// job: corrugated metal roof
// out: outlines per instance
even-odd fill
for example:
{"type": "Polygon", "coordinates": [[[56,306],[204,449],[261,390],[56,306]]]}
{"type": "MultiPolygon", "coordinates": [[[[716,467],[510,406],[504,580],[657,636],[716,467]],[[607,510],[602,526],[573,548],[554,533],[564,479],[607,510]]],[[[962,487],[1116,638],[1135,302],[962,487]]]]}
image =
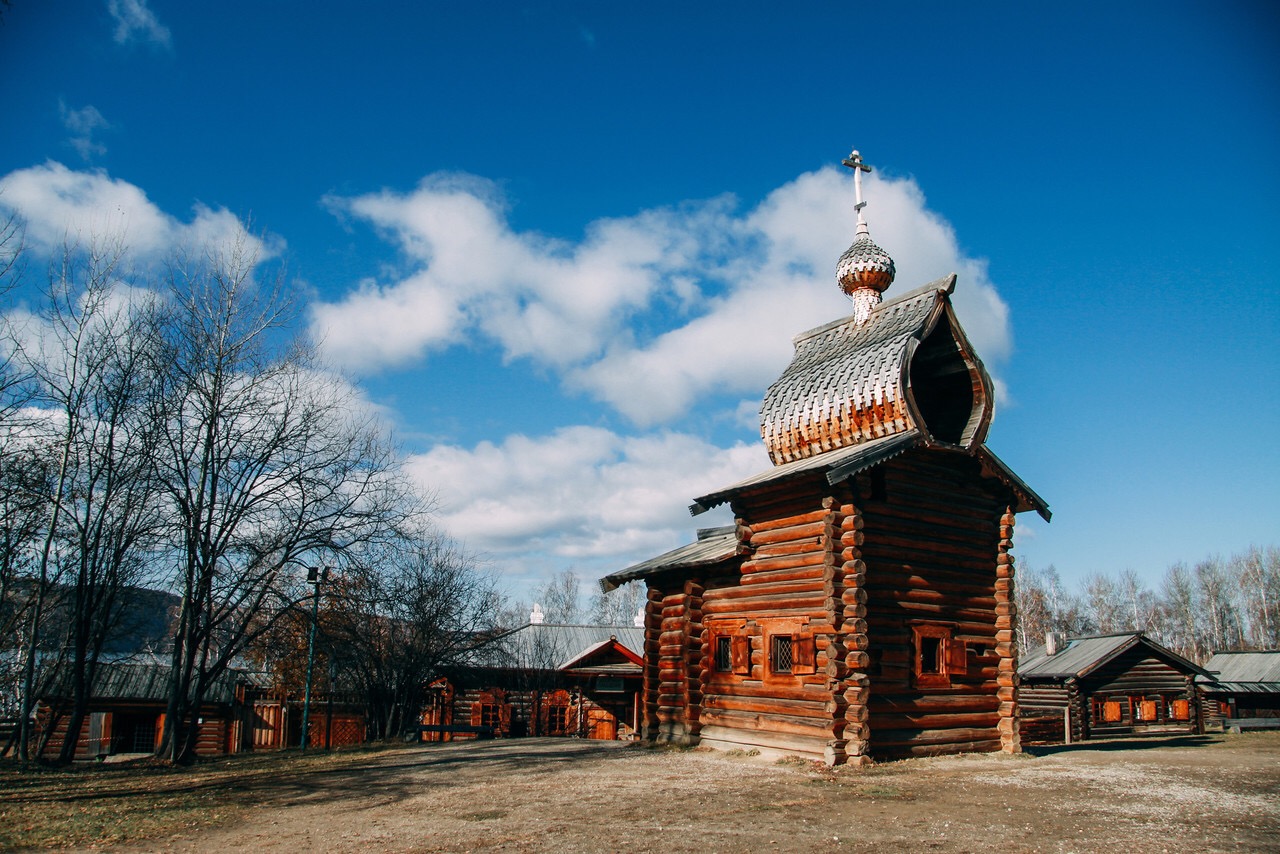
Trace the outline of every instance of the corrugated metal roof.
{"type": "Polygon", "coordinates": [[[607,593],[626,583],[666,570],[707,565],[721,562],[735,555],[738,550],[737,536],[733,526],[700,530],[698,540],[604,577],[599,581],[602,592],[607,593]]]}
{"type": "Polygon", "coordinates": [[[1145,645],[1158,654],[1183,665],[1194,673],[1204,673],[1202,669],[1139,633],[1130,632],[1068,639],[1065,644],[1055,655],[1048,655],[1044,645],[1038,645],[1028,650],[1019,661],[1018,672],[1022,678],[1052,678],[1083,677],[1116,656],[1134,646],[1145,645]]]}
{"type": "MultiPolygon", "coordinates": [[[[164,702],[168,700],[169,681],[171,669],[169,665],[152,662],[104,662],[99,664],[91,689],[91,696],[96,700],[116,700],[164,702]]],[[[222,673],[206,696],[206,703],[231,703],[235,696],[235,687],[238,682],[247,681],[244,674],[237,670],[227,670],[222,673]]],[[[64,685],[55,692],[70,697],[70,688],[64,685]]]]}
{"type": "Polygon", "coordinates": [[[565,663],[575,661],[586,652],[613,637],[638,656],[643,657],[643,629],[632,626],[604,626],[529,624],[499,636],[473,649],[466,662],[476,666],[508,669],[549,670],[560,669],[565,663]]]}
{"type": "Polygon", "coordinates": [[[1280,692],[1280,650],[1261,651],[1217,652],[1206,663],[1205,668],[1216,681],[1222,690],[1239,693],[1280,692]]]}

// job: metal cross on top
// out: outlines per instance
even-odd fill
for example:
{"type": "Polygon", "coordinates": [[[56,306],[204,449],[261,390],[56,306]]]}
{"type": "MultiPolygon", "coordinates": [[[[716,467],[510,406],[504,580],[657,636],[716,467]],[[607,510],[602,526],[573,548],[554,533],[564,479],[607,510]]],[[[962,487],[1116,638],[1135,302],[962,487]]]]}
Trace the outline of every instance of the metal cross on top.
{"type": "Polygon", "coordinates": [[[857,214],[857,234],[870,234],[868,229],[862,211],[866,204],[862,197],[861,173],[865,172],[870,173],[873,167],[864,163],[859,152],[855,149],[851,153],[849,157],[843,160],[843,165],[854,170],[855,180],[855,210],[857,214]]]}

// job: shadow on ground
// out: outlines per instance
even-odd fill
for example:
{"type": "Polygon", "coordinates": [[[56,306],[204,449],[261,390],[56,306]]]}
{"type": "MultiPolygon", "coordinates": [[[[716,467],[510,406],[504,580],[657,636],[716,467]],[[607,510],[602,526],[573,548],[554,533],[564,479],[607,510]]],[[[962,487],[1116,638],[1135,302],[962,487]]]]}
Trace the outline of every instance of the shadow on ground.
{"type": "Polygon", "coordinates": [[[4,799],[13,802],[55,799],[65,802],[92,800],[99,803],[165,794],[215,793],[229,800],[257,806],[283,806],[304,802],[311,804],[358,799],[365,804],[389,804],[412,797],[433,789],[462,785],[474,779],[495,779],[505,775],[535,776],[554,773],[568,766],[615,761],[635,754],[640,748],[622,743],[570,739],[532,738],[525,739],[427,744],[370,755],[365,759],[332,767],[281,769],[280,775],[236,777],[234,766],[215,779],[184,781],[180,775],[165,783],[115,789],[24,796],[13,792],[4,799]]]}
{"type": "Polygon", "coordinates": [[[1164,747],[1191,747],[1212,744],[1220,739],[1209,735],[1180,735],[1176,736],[1155,736],[1105,739],[1095,739],[1069,744],[1040,745],[1024,747],[1024,752],[1037,757],[1071,753],[1094,752],[1107,752],[1152,749],[1164,747]]]}

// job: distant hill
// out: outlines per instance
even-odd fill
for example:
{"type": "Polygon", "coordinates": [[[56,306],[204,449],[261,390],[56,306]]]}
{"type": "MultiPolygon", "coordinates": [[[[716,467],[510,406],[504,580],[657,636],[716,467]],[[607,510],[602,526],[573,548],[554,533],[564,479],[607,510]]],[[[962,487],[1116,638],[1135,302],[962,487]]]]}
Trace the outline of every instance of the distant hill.
{"type": "MultiPolygon", "coordinates": [[[[112,658],[124,657],[140,653],[164,653],[171,650],[171,626],[176,618],[181,598],[169,592],[140,587],[128,587],[121,592],[121,610],[118,622],[104,646],[103,655],[112,658]]],[[[55,647],[65,635],[66,612],[63,604],[70,592],[70,587],[58,586],[53,589],[46,600],[49,617],[43,628],[44,648],[55,647]]],[[[31,586],[27,584],[10,589],[10,598],[20,601],[30,594],[31,586]]],[[[17,640],[17,636],[0,641],[0,648],[9,647],[17,640]]],[[[2,603],[7,610],[15,607],[15,602],[2,603]]]]}

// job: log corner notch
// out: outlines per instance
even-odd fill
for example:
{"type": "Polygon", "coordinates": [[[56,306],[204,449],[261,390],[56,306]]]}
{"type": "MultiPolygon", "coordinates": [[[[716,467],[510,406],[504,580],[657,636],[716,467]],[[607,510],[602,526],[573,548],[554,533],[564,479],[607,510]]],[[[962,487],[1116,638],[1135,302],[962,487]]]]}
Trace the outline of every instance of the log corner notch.
{"type": "Polygon", "coordinates": [[[702,626],[702,584],[695,579],[686,579],[673,591],[665,592],[651,581],[648,586],[645,614],[644,714],[643,737],[650,743],[689,746],[697,745],[702,697],[702,673],[707,650],[704,644],[702,626]]]}
{"type": "Polygon", "coordinates": [[[832,678],[833,702],[839,713],[833,728],[833,748],[826,757],[829,764],[870,765],[870,747],[869,716],[870,679],[867,673],[869,643],[867,617],[866,569],[861,550],[864,539],[865,520],[854,504],[846,503],[839,506],[840,588],[838,603],[833,609],[832,620],[836,630],[835,651],[838,655],[829,658],[829,674],[832,678]]]}
{"type": "Polygon", "coordinates": [[[1006,753],[1020,753],[1021,749],[1016,693],[1017,677],[1017,650],[1015,629],[1016,615],[1014,601],[1015,579],[1015,560],[1011,552],[1016,518],[1014,507],[1007,507],[1000,521],[1000,530],[997,556],[995,593],[996,605],[996,647],[999,658],[997,677],[997,695],[1000,703],[998,728],[1001,742],[1001,750],[1006,753]]]}

